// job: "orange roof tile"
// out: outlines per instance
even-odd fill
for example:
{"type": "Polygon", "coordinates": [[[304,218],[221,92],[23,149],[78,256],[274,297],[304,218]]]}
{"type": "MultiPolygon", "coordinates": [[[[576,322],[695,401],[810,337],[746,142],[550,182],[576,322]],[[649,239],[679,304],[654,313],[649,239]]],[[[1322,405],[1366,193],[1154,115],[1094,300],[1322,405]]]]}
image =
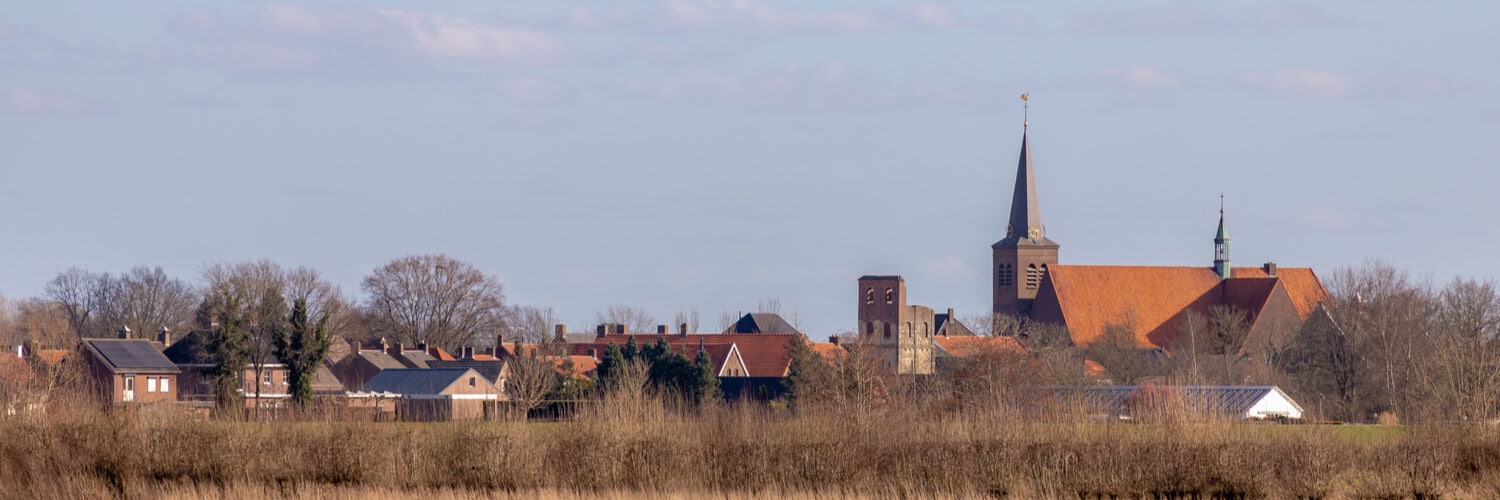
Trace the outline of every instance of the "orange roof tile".
{"type": "Polygon", "coordinates": [[[36,351],[35,356],[48,366],[59,364],[70,351],[64,349],[41,349],[36,351]]]}
{"type": "Polygon", "coordinates": [[[826,361],[834,361],[847,352],[840,345],[830,342],[808,342],[809,349],[820,356],[826,361]]]}
{"type": "MultiPolygon", "coordinates": [[[[1283,267],[1277,269],[1277,276],[1287,291],[1302,320],[1307,320],[1320,304],[1331,304],[1331,297],[1314,271],[1310,268],[1291,268],[1283,267]]],[[[1260,267],[1235,267],[1232,272],[1232,276],[1239,278],[1267,277],[1265,269],[1260,267]]]]}
{"type": "Polygon", "coordinates": [[[1000,353],[1011,354],[1026,354],[1026,350],[1012,337],[1004,336],[940,336],[933,337],[934,342],[944,351],[955,357],[966,357],[975,355],[1000,353]]]}
{"type": "Polygon", "coordinates": [[[1253,322],[1280,280],[1296,307],[1299,315],[1305,320],[1319,303],[1327,300],[1327,292],[1310,268],[1280,268],[1276,279],[1269,279],[1263,268],[1253,267],[1233,268],[1231,280],[1222,288],[1223,281],[1210,267],[1056,265],[1049,267],[1048,277],[1039,296],[1055,295],[1062,316],[1076,345],[1085,346],[1100,336],[1107,324],[1121,322],[1130,314],[1136,322],[1137,344],[1141,346],[1165,346],[1176,339],[1182,316],[1189,310],[1206,315],[1213,304],[1226,303],[1244,309],[1253,322]]]}

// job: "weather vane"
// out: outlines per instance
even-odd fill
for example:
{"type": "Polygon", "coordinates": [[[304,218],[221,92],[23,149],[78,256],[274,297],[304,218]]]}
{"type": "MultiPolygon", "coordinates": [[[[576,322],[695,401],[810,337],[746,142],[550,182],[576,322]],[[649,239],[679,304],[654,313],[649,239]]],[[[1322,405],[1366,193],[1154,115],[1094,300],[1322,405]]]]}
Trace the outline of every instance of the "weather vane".
{"type": "Polygon", "coordinates": [[[1023,93],[1019,96],[1023,102],[1023,129],[1029,127],[1029,93],[1023,93]]]}
{"type": "Polygon", "coordinates": [[[1222,192],[1220,195],[1221,203],[1221,207],[1220,211],[1221,213],[1221,217],[1224,213],[1224,195],[1222,192]]]}

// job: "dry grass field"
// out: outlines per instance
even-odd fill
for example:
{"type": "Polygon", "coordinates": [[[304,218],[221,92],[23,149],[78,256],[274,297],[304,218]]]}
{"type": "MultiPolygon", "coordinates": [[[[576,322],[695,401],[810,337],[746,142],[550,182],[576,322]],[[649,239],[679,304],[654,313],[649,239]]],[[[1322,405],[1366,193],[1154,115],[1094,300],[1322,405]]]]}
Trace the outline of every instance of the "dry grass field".
{"type": "Polygon", "coordinates": [[[1418,426],[1396,427],[1306,426],[1172,419],[1126,424],[1057,418],[1044,422],[1019,420],[1000,413],[934,416],[893,411],[854,416],[825,414],[792,416],[756,408],[719,410],[691,418],[665,410],[658,404],[606,405],[572,422],[435,424],[336,422],[200,422],[177,416],[82,410],[0,420],[0,486],[8,497],[53,498],[266,498],[434,497],[439,498],[703,498],[799,497],[808,498],[908,497],[1111,498],[1500,498],[1500,430],[1487,426],[1418,426]]]}

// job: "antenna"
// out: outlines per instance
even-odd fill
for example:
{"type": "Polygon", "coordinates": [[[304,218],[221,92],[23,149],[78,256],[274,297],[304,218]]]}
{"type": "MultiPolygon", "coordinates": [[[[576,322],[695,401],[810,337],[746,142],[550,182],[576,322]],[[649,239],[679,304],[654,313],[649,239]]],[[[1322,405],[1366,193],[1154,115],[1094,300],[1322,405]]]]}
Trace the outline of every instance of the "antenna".
{"type": "Polygon", "coordinates": [[[1023,102],[1023,130],[1029,127],[1029,93],[1023,93],[1019,96],[1023,102]]]}

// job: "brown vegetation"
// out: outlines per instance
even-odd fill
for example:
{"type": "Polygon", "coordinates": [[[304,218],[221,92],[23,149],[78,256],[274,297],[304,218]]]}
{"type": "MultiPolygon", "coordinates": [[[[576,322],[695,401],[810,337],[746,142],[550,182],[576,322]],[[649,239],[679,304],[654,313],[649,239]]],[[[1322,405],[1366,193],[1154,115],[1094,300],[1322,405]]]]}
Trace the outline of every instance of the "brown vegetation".
{"type": "Polygon", "coordinates": [[[1289,426],[1178,418],[1133,425],[1054,417],[1047,422],[1021,421],[1002,412],[965,411],[936,417],[905,410],[878,410],[859,418],[836,412],[800,411],[797,415],[748,404],[692,416],[672,411],[653,398],[633,393],[606,401],[566,423],[405,424],[332,422],[272,423],[200,422],[167,412],[119,411],[102,414],[78,411],[0,420],[0,482],[10,494],[31,497],[168,496],[288,496],[532,494],[572,495],[790,495],[958,497],[1005,496],[1016,498],[1116,496],[1375,497],[1431,496],[1486,497],[1500,494],[1500,430],[1487,426],[1376,427],[1289,426]]]}

